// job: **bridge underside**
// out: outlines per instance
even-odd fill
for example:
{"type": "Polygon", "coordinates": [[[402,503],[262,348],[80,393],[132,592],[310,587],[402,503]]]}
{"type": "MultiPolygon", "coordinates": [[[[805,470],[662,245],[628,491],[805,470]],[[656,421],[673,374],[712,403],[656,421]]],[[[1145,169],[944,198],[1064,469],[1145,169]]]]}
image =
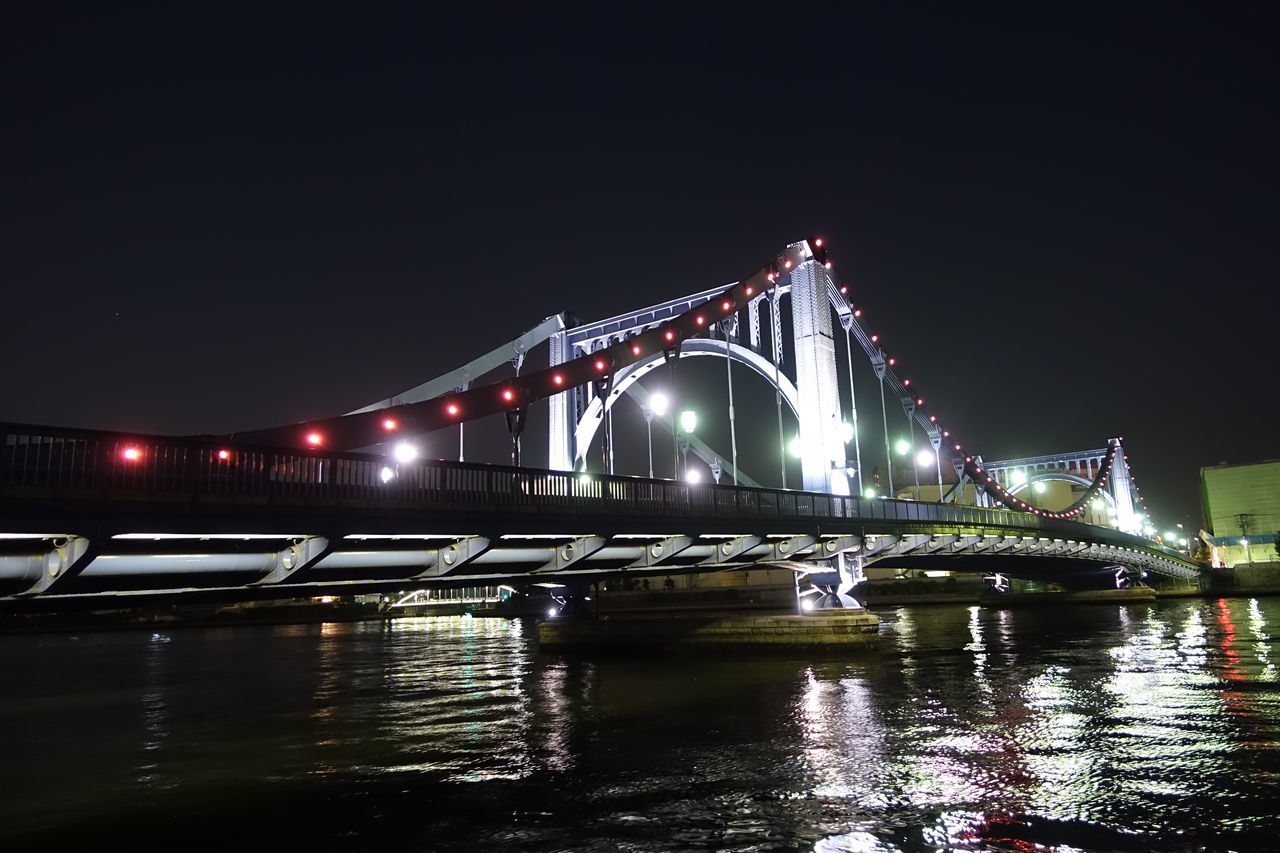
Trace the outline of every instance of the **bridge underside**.
{"type": "Polygon", "coordinates": [[[996,572],[1015,578],[1054,584],[1071,590],[1102,589],[1115,589],[1117,570],[1129,568],[1105,559],[1095,560],[1048,556],[1027,556],[1015,561],[999,561],[983,555],[965,554],[902,558],[893,560],[892,565],[896,568],[986,575],[996,572]]]}
{"type": "Polygon", "coordinates": [[[618,479],[615,483],[567,481],[596,494],[564,500],[554,509],[506,504],[489,495],[479,507],[459,494],[450,500],[389,507],[354,501],[315,501],[309,506],[210,504],[208,497],[199,502],[140,503],[124,510],[29,501],[4,511],[5,530],[0,530],[0,608],[14,610],[122,607],[177,600],[231,601],[509,583],[575,583],[619,576],[652,576],[830,559],[841,553],[898,566],[1000,573],[1083,588],[1100,585],[1101,574],[1120,566],[1186,577],[1196,570],[1120,542],[1096,541],[1096,531],[1067,521],[1073,531],[1027,531],[1025,513],[792,493],[688,487],[677,483],[618,479]],[[755,512],[745,512],[744,497],[786,496],[791,503],[751,504],[755,512]],[[725,494],[738,502],[730,518],[716,510],[725,494]],[[652,500],[639,500],[641,487],[652,500]]]}

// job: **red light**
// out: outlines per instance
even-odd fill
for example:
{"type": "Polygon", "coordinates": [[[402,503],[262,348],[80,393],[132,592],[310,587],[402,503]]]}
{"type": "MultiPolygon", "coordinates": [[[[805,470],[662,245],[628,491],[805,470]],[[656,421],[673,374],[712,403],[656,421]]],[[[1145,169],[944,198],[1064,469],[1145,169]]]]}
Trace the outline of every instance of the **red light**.
{"type": "Polygon", "coordinates": [[[847,294],[848,290],[848,286],[841,286],[840,289],[840,293],[843,294],[847,294]]]}
{"type": "Polygon", "coordinates": [[[502,397],[504,401],[510,402],[515,399],[515,394],[513,390],[509,389],[504,389],[502,393],[502,397]]]}
{"type": "Polygon", "coordinates": [[[929,419],[931,423],[936,423],[937,419],[936,415],[931,415],[929,419]]]}
{"type": "Polygon", "coordinates": [[[564,381],[563,375],[558,373],[553,375],[552,379],[553,383],[557,386],[562,386],[564,381]]]}
{"type": "Polygon", "coordinates": [[[910,385],[910,379],[904,379],[903,382],[904,387],[910,385]]]}
{"type": "Polygon", "coordinates": [[[217,457],[218,459],[224,461],[229,460],[230,456],[230,451],[225,449],[218,450],[217,457]]]}
{"type": "Polygon", "coordinates": [[[943,430],[943,437],[946,438],[950,437],[949,431],[948,431],[943,430]]]}
{"type": "Polygon", "coordinates": [[[918,406],[922,406],[924,401],[923,402],[923,398],[917,398],[916,401],[916,405],[918,406]]]}
{"type": "Polygon", "coordinates": [[[745,295],[750,296],[754,294],[754,290],[750,285],[745,288],[745,295]]]}
{"type": "Polygon", "coordinates": [[[894,366],[896,363],[896,358],[889,358],[886,363],[890,366],[894,366]]]}
{"type": "Polygon", "coordinates": [[[641,347],[637,344],[632,346],[631,350],[633,354],[638,356],[641,352],[641,347]]]}
{"type": "Polygon", "coordinates": [[[878,342],[878,335],[874,334],[870,337],[871,342],[874,343],[878,342]]]}
{"type": "Polygon", "coordinates": [[[823,244],[823,239],[819,237],[814,240],[814,246],[820,248],[823,244]]]}
{"type": "Polygon", "coordinates": [[[306,435],[306,442],[312,446],[320,446],[323,442],[323,436],[315,431],[306,435]]]}
{"type": "Polygon", "coordinates": [[[831,261],[827,261],[824,265],[824,268],[828,270],[832,269],[833,265],[831,261]]]}
{"type": "Polygon", "coordinates": [[[862,310],[860,309],[855,309],[852,315],[856,318],[860,318],[862,315],[862,310]]]}
{"type": "Polygon", "coordinates": [[[775,280],[775,274],[771,272],[766,276],[769,281],[772,282],[775,280]]]}
{"type": "Polygon", "coordinates": [[[732,301],[727,299],[722,302],[722,308],[726,313],[732,309],[733,305],[732,301]]]}
{"type": "Polygon", "coordinates": [[[384,429],[388,431],[395,431],[398,427],[398,422],[392,418],[386,418],[382,423],[384,429]]]}
{"type": "Polygon", "coordinates": [[[695,323],[700,326],[704,325],[706,319],[701,315],[697,315],[695,318],[695,323]]]}
{"type": "Polygon", "coordinates": [[[596,370],[601,371],[605,370],[607,366],[606,362],[601,359],[595,360],[595,366],[596,370]]]}
{"type": "Polygon", "coordinates": [[[122,457],[127,461],[134,462],[140,460],[142,456],[142,452],[139,448],[132,446],[128,446],[122,452],[122,457]]]}
{"type": "Polygon", "coordinates": [[[450,403],[446,407],[446,412],[451,416],[457,416],[460,410],[457,404],[450,403]]]}
{"type": "Polygon", "coordinates": [[[669,341],[674,341],[675,337],[675,331],[668,329],[664,334],[665,340],[669,341]]]}
{"type": "Polygon", "coordinates": [[[792,264],[791,260],[787,258],[784,262],[784,268],[789,269],[791,268],[792,264]]]}

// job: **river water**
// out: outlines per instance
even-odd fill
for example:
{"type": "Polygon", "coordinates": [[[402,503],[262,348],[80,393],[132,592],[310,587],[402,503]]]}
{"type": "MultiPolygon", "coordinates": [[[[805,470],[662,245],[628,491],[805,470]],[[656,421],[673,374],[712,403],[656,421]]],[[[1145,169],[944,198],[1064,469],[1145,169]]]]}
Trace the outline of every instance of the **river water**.
{"type": "Polygon", "coordinates": [[[1235,599],[1040,610],[921,607],[884,610],[881,649],[855,656],[745,653],[594,658],[540,655],[531,623],[492,619],[412,618],[380,623],[0,636],[3,793],[0,797],[0,850],[108,847],[170,850],[192,844],[309,850],[820,850],[1280,850],[1280,682],[1276,666],[1280,599],[1235,599]]]}

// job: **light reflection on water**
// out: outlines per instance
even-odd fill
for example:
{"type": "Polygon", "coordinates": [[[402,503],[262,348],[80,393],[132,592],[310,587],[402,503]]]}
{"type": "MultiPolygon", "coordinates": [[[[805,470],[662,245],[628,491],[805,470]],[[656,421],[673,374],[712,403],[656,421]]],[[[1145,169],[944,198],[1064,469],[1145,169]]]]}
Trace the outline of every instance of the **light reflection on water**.
{"type": "Polygon", "coordinates": [[[539,850],[1122,850],[1263,849],[1274,845],[1280,784],[1280,706],[1270,627],[1280,618],[1280,599],[1232,599],[1049,611],[905,607],[887,613],[881,651],[860,655],[680,655],[603,658],[541,656],[530,624],[485,618],[403,618],[393,622],[0,638],[0,722],[10,734],[2,767],[11,783],[0,807],[0,840],[35,845],[115,837],[135,826],[155,827],[156,835],[127,836],[134,847],[162,846],[166,828],[194,833],[246,828],[255,840],[311,849],[361,849],[392,843],[439,850],[492,846],[539,850]]]}

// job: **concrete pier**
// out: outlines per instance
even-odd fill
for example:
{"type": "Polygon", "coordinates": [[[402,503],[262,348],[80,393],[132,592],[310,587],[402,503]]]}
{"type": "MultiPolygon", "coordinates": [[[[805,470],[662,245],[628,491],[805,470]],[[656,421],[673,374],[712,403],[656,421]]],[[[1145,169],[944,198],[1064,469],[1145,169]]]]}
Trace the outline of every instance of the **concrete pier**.
{"type": "Polygon", "coordinates": [[[616,616],[592,620],[545,620],[539,624],[540,647],[548,651],[635,648],[735,647],[814,648],[866,648],[874,646],[878,638],[879,618],[864,609],[818,611],[805,615],[762,615],[702,616],[694,615],[616,616]]]}

